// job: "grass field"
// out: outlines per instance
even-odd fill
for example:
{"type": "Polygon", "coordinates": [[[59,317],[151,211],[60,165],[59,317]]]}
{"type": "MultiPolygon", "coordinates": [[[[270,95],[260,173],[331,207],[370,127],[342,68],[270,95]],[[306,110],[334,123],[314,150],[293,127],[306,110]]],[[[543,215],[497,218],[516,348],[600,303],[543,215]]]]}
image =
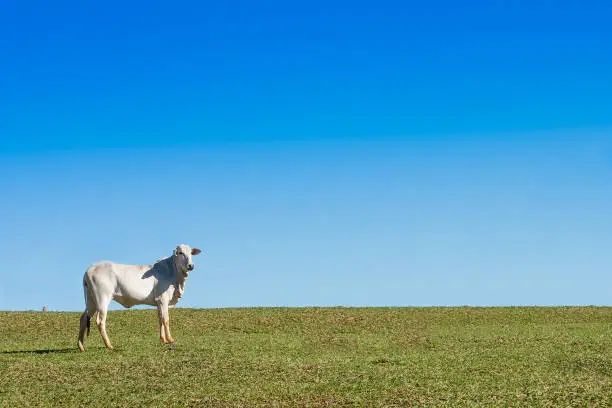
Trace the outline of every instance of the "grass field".
{"type": "Polygon", "coordinates": [[[612,407],[612,307],[509,308],[462,308],[321,308],[171,309],[171,330],[177,341],[174,351],[158,342],[156,310],[110,311],[107,328],[115,350],[106,350],[94,325],[83,354],[76,349],[79,313],[57,312],[0,312],[0,407],[43,406],[185,406],[246,407],[259,406],[478,407],[612,407]]]}

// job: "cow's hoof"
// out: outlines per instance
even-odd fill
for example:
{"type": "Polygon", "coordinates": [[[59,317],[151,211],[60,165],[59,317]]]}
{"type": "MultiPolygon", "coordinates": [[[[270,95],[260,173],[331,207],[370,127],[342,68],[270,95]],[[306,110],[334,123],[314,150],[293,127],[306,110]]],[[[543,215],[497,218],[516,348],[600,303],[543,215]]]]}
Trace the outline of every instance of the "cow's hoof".
{"type": "Polygon", "coordinates": [[[81,352],[85,351],[85,349],[82,343],[80,341],[78,344],[78,347],[81,352]]]}

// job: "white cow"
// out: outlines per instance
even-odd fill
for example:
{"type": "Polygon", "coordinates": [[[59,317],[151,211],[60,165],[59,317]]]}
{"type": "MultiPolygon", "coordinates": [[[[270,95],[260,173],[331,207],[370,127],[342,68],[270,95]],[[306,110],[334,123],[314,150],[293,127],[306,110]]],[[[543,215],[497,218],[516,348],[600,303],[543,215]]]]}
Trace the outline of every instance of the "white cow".
{"type": "Polygon", "coordinates": [[[111,262],[99,262],[90,266],[84,274],[83,280],[86,308],[80,319],[80,326],[78,344],[79,350],[84,351],[84,339],[86,329],[89,336],[91,319],[97,311],[96,323],[107,348],[113,349],[105,329],[108,307],[112,299],[127,308],[137,305],[145,305],[158,306],[160,340],[164,343],[175,342],[170,333],[168,308],[175,305],[183,294],[186,280],[190,271],[194,269],[191,255],[198,255],[202,250],[183,244],[177,246],[170,257],[163,258],[153,265],[128,265],[111,262]]]}

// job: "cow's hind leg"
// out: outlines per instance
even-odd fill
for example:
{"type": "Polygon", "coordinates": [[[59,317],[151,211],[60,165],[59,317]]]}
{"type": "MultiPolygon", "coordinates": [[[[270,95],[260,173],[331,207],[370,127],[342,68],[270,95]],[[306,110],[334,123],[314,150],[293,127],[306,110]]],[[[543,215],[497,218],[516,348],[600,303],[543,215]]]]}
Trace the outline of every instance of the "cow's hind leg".
{"type": "Polygon", "coordinates": [[[97,323],[99,330],[106,347],[109,349],[113,349],[113,347],[110,342],[110,341],[106,332],[106,325],[107,311],[110,300],[103,302],[98,306],[96,323],[97,323]]]}
{"type": "Polygon", "coordinates": [[[84,342],[85,334],[90,318],[87,311],[84,311],[80,318],[80,325],[78,341],[78,346],[81,351],[85,350],[84,346],[84,342]]]}
{"type": "Polygon", "coordinates": [[[97,308],[94,300],[92,295],[88,293],[87,288],[85,288],[86,294],[86,309],[83,313],[80,318],[80,324],[78,342],[78,347],[81,351],[85,350],[84,344],[85,338],[85,334],[89,335],[90,331],[90,326],[91,320],[97,308]]]}

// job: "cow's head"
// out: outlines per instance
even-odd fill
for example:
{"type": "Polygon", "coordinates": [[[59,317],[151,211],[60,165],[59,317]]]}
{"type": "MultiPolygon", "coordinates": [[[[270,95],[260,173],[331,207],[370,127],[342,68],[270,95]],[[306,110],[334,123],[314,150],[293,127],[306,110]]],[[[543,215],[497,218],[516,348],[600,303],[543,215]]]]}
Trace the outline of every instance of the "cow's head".
{"type": "Polygon", "coordinates": [[[195,266],[192,260],[192,256],[200,254],[201,250],[197,248],[192,248],[185,244],[181,244],[176,247],[174,251],[174,263],[178,270],[182,273],[185,278],[188,276],[189,272],[193,270],[195,266]]]}

